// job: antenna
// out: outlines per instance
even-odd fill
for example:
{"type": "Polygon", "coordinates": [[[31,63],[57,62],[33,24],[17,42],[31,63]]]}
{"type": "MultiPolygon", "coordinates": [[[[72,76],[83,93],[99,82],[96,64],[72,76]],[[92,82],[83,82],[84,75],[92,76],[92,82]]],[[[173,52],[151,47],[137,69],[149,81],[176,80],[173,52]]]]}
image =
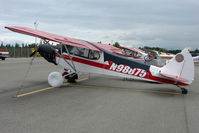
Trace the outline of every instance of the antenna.
{"type": "MultiPolygon", "coordinates": [[[[35,21],[34,24],[35,29],[36,31],[39,24],[39,22],[35,21]]],[[[35,45],[37,45],[37,37],[35,37],[35,45]]]]}

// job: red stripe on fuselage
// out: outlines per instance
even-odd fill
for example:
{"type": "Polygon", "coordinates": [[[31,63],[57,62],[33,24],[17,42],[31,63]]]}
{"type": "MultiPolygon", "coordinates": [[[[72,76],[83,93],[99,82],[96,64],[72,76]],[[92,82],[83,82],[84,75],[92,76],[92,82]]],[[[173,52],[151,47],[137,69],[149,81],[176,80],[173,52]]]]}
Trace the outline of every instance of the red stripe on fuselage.
{"type": "MultiPolygon", "coordinates": [[[[104,64],[92,61],[80,58],[74,57],[72,57],[72,60],[76,62],[85,64],[100,68],[104,69],[108,69],[109,65],[104,64]]],[[[67,55],[63,55],[64,58],[68,60],[70,60],[69,56],[67,55]]],[[[55,56],[60,57],[58,55],[55,56]]]]}
{"type": "Polygon", "coordinates": [[[150,71],[148,73],[148,79],[160,82],[170,84],[178,85],[185,86],[190,85],[188,84],[182,82],[178,82],[177,80],[177,82],[173,80],[168,79],[155,76],[152,75],[150,71]]]}
{"type": "MultiPolygon", "coordinates": [[[[110,63],[112,62],[109,62],[109,65],[104,64],[93,61],[88,60],[76,57],[72,57],[72,61],[73,61],[84,64],[96,67],[103,69],[109,70],[109,69],[111,65],[110,63]]],[[[155,76],[152,75],[150,71],[148,72],[147,72],[146,76],[142,78],[147,79],[160,82],[170,84],[172,84],[184,86],[190,85],[182,82],[177,82],[173,80],[168,79],[155,76]]],[[[69,56],[67,55],[63,55],[64,58],[68,60],[70,60],[69,56]]],[[[61,57],[57,54],[56,53],[56,57],[60,57],[59,58],[61,57]]],[[[110,71],[112,71],[111,69],[110,71]]],[[[114,72],[116,72],[115,70],[114,72]]],[[[123,74],[125,74],[124,72],[123,74]]],[[[139,77],[138,75],[137,77],[139,77]]]]}

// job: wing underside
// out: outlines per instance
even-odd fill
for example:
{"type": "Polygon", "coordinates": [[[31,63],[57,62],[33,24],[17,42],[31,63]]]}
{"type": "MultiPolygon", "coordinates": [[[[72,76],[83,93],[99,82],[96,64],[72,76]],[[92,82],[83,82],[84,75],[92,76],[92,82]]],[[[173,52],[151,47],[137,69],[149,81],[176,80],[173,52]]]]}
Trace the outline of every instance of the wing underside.
{"type": "Polygon", "coordinates": [[[121,52],[122,50],[111,45],[109,45],[98,43],[85,41],[72,38],[66,37],[59,35],[42,31],[29,28],[25,27],[13,26],[9,27],[5,27],[5,28],[15,32],[19,33],[36,37],[43,39],[44,39],[57,42],[63,44],[69,45],[71,46],[84,48],[102,52],[104,52],[104,61],[111,61],[116,63],[117,64],[122,64],[130,66],[132,68],[141,68],[147,71],[149,71],[149,66],[135,61],[129,59],[125,57],[120,56],[112,53],[117,52],[121,52]]]}
{"type": "Polygon", "coordinates": [[[7,29],[11,30],[11,31],[23,34],[32,36],[37,37],[39,38],[48,40],[64,44],[70,45],[72,46],[84,48],[93,50],[100,51],[100,50],[93,46],[89,44],[85,41],[71,38],[62,36],[60,35],[55,34],[42,31],[29,28],[25,27],[13,26],[11,27],[4,27],[7,29]]]}

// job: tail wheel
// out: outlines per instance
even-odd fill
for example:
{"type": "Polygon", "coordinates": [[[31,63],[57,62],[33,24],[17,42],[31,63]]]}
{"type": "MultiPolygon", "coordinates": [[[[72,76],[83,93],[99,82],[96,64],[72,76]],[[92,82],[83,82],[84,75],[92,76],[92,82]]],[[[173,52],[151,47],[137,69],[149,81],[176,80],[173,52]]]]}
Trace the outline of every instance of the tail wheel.
{"type": "Polygon", "coordinates": [[[181,88],[182,94],[187,94],[188,92],[188,90],[184,88],[181,88]]]}

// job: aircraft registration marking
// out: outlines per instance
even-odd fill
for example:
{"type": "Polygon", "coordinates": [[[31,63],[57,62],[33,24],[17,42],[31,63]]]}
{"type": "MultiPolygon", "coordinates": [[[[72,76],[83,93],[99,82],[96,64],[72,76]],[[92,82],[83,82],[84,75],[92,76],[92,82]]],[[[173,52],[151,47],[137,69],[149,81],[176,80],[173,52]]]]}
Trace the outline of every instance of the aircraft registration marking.
{"type": "Polygon", "coordinates": [[[147,72],[144,70],[139,68],[135,68],[133,69],[128,66],[122,64],[118,65],[114,63],[113,62],[109,69],[110,70],[126,74],[140,77],[144,78],[146,76],[147,72]]]}
{"type": "MultiPolygon", "coordinates": [[[[16,99],[17,98],[29,95],[34,94],[40,92],[41,92],[55,88],[56,87],[48,87],[46,88],[45,88],[33,91],[21,94],[16,95],[16,99]]],[[[78,79],[77,82],[82,82],[80,81],[88,80],[88,78],[84,78],[82,79],[78,79]]],[[[67,86],[71,84],[67,82],[68,83],[64,83],[63,86],[67,86]]]]}

